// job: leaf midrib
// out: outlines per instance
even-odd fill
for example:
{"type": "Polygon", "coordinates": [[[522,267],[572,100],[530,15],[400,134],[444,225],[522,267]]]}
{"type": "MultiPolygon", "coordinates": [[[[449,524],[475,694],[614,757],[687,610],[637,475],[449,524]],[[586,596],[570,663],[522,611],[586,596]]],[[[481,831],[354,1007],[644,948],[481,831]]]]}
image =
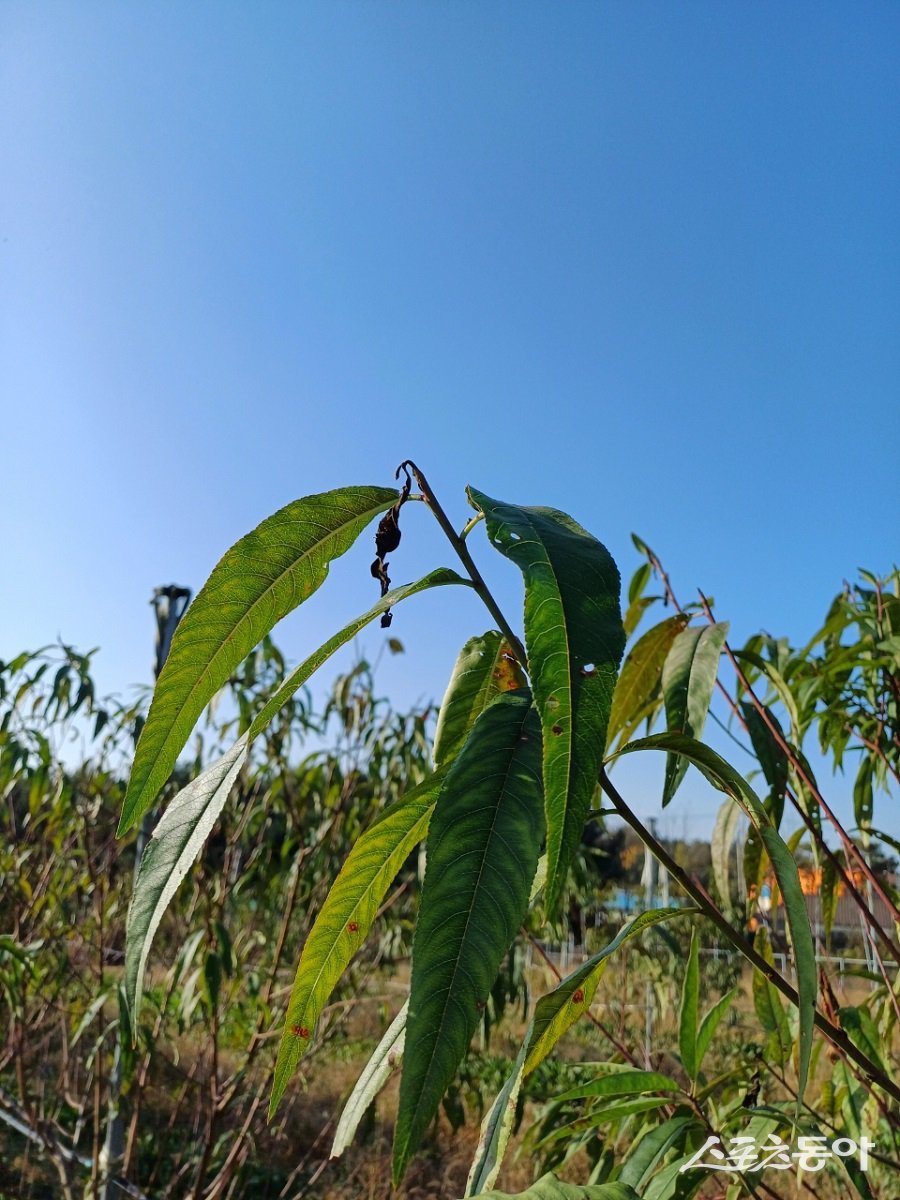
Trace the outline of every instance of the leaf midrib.
{"type": "MultiPolygon", "coordinates": [[[[250,743],[246,743],[228,763],[227,767],[215,787],[211,788],[196,820],[184,844],[176,854],[149,912],[149,917],[141,936],[141,948],[135,976],[135,985],[133,1006],[136,1012],[143,994],[146,966],[156,931],[171,900],[186,875],[186,870],[175,887],[170,889],[171,881],[187,855],[192,863],[198,855],[194,853],[197,831],[230,775],[237,765],[237,771],[220,806],[221,812],[247,758],[250,743]]],[[[171,836],[190,823],[188,819],[163,830],[162,836],[171,836]]],[[[155,830],[152,838],[161,843],[161,837],[155,830]]],[[[126,918],[126,949],[127,943],[128,918],[126,918]]],[[[232,749],[236,748],[242,739],[232,749]]]]}
{"type": "MultiPolygon", "coordinates": [[[[417,1103],[413,1111],[418,1107],[418,1102],[430,1081],[437,1047],[444,1029],[446,1017],[462,957],[462,950],[466,943],[470,923],[475,906],[475,898],[480,892],[489,847],[494,835],[499,814],[510,787],[510,778],[516,755],[514,746],[511,752],[507,766],[504,771],[504,783],[495,806],[478,873],[473,890],[473,902],[470,904],[458,950],[456,954],[450,983],[445,992],[441,1014],[428,1063],[417,1091],[417,1103]]],[[[531,707],[526,710],[521,725],[523,729],[531,707]]],[[[409,1144],[410,1134],[407,1130],[404,1150],[409,1144]]]]}
{"type": "MultiPolygon", "coordinates": [[[[562,624],[568,686],[569,726],[565,744],[566,749],[565,790],[563,808],[563,823],[560,829],[552,875],[548,872],[548,884],[551,878],[555,883],[558,864],[562,854],[566,828],[569,818],[569,803],[571,788],[575,717],[574,690],[574,675],[572,669],[572,655],[570,643],[569,621],[558,576],[546,545],[536,530],[531,514],[524,508],[516,510],[526,515],[528,524],[543,555],[552,576],[560,611],[563,619],[562,624]]],[[[545,749],[543,757],[548,761],[552,752],[550,739],[544,737],[545,749]]],[[[548,822],[548,840],[552,834],[552,825],[548,822]]],[[[542,711],[540,717],[542,726],[546,725],[542,711]]],[[[529,662],[532,657],[529,649],[529,662]]]]}
{"type": "MultiPolygon", "coordinates": [[[[387,866],[389,859],[385,859],[381,864],[347,914],[350,918],[358,912],[363,902],[369,895],[373,889],[375,882],[387,866]]],[[[327,957],[322,963],[313,981],[309,984],[306,998],[300,1011],[305,1013],[310,1001],[324,974],[328,961],[327,957]]],[[[420,822],[430,815],[427,811],[420,814],[390,852],[389,858],[395,854],[398,847],[404,839],[410,836],[420,822]]],[[[339,932],[332,942],[336,943],[340,936],[339,932]]],[[[427,807],[433,811],[435,801],[427,807]]]]}

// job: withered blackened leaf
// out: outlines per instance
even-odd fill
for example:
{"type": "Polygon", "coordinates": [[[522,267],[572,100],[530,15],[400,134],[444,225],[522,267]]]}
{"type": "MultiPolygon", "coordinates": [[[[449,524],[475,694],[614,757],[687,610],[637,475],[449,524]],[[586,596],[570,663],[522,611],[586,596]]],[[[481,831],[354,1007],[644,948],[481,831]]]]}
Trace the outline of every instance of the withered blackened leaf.
{"type": "Polygon", "coordinates": [[[377,557],[383,560],[385,556],[395,550],[399,545],[401,538],[401,531],[398,523],[399,503],[386,513],[379,523],[375,536],[376,552],[377,557]]]}
{"type": "MultiPolygon", "coordinates": [[[[402,536],[399,526],[399,511],[408,498],[411,490],[411,477],[407,469],[406,479],[397,501],[380,521],[375,535],[376,557],[371,566],[370,571],[373,577],[379,579],[381,587],[381,596],[386,595],[390,588],[390,578],[387,572],[388,564],[384,557],[398,547],[402,536]]],[[[392,615],[389,608],[381,618],[381,628],[387,628],[391,625],[392,615]]]]}

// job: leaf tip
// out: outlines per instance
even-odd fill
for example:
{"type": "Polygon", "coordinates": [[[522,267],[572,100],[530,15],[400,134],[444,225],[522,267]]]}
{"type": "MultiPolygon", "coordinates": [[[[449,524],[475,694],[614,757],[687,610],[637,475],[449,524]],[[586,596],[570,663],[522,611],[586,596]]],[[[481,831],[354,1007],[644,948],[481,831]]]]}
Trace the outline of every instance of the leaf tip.
{"type": "Polygon", "coordinates": [[[548,915],[556,910],[561,896],[563,880],[560,876],[557,864],[551,864],[548,861],[547,876],[545,887],[545,909],[548,915]]]}
{"type": "Polygon", "coordinates": [[[120,839],[131,829],[135,822],[135,814],[133,806],[128,805],[126,796],[126,802],[123,806],[123,810],[116,830],[116,838],[120,839]]]}
{"type": "Polygon", "coordinates": [[[395,1188],[399,1186],[405,1174],[410,1155],[408,1146],[408,1142],[405,1138],[403,1142],[395,1142],[392,1167],[392,1181],[395,1188]]]}
{"type": "Polygon", "coordinates": [[[267,1113],[267,1122],[271,1122],[275,1115],[285,1092],[290,1071],[279,1071],[277,1067],[268,1106],[267,1113]]]}

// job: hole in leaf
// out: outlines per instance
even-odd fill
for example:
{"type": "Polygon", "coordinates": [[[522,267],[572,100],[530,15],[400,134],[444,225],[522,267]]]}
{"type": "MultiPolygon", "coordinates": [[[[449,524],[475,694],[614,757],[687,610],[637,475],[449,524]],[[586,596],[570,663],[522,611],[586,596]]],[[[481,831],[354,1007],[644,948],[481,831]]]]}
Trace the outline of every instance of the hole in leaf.
{"type": "Polygon", "coordinates": [[[582,675],[588,676],[593,675],[596,671],[596,667],[594,663],[586,663],[581,669],[582,675]]]}

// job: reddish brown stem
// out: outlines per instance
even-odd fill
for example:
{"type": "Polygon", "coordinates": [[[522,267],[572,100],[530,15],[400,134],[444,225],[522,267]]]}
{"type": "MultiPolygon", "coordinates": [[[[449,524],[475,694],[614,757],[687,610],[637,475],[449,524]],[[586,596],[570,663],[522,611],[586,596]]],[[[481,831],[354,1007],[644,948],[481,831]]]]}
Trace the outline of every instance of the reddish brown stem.
{"type": "MultiPolygon", "coordinates": [[[[664,847],[638,819],[601,768],[599,779],[602,788],[620,815],[664,866],[669,873],[694,900],[737,950],[760,971],[795,1007],[799,1006],[798,994],[788,981],[733,927],[718,908],[669,854],[664,847]]],[[[886,1075],[884,1071],[856,1046],[842,1030],[834,1025],[821,1012],[815,1011],[815,1024],[832,1044],[870,1081],[878,1085],[900,1104],[900,1085],[886,1075]]]]}
{"type": "MultiPolygon", "coordinates": [[[[855,860],[859,868],[869,881],[896,921],[900,922],[900,911],[884,890],[859,849],[852,840],[828,805],[814,781],[808,774],[790,742],[785,738],[766,707],[755,694],[742,668],[727,641],[723,646],[742,686],[776,742],[787,757],[795,771],[837,833],[848,856],[855,860]]],[[[699,592],[704,613],[711,623],[715,620],[705,596],[699,592]]]]}

